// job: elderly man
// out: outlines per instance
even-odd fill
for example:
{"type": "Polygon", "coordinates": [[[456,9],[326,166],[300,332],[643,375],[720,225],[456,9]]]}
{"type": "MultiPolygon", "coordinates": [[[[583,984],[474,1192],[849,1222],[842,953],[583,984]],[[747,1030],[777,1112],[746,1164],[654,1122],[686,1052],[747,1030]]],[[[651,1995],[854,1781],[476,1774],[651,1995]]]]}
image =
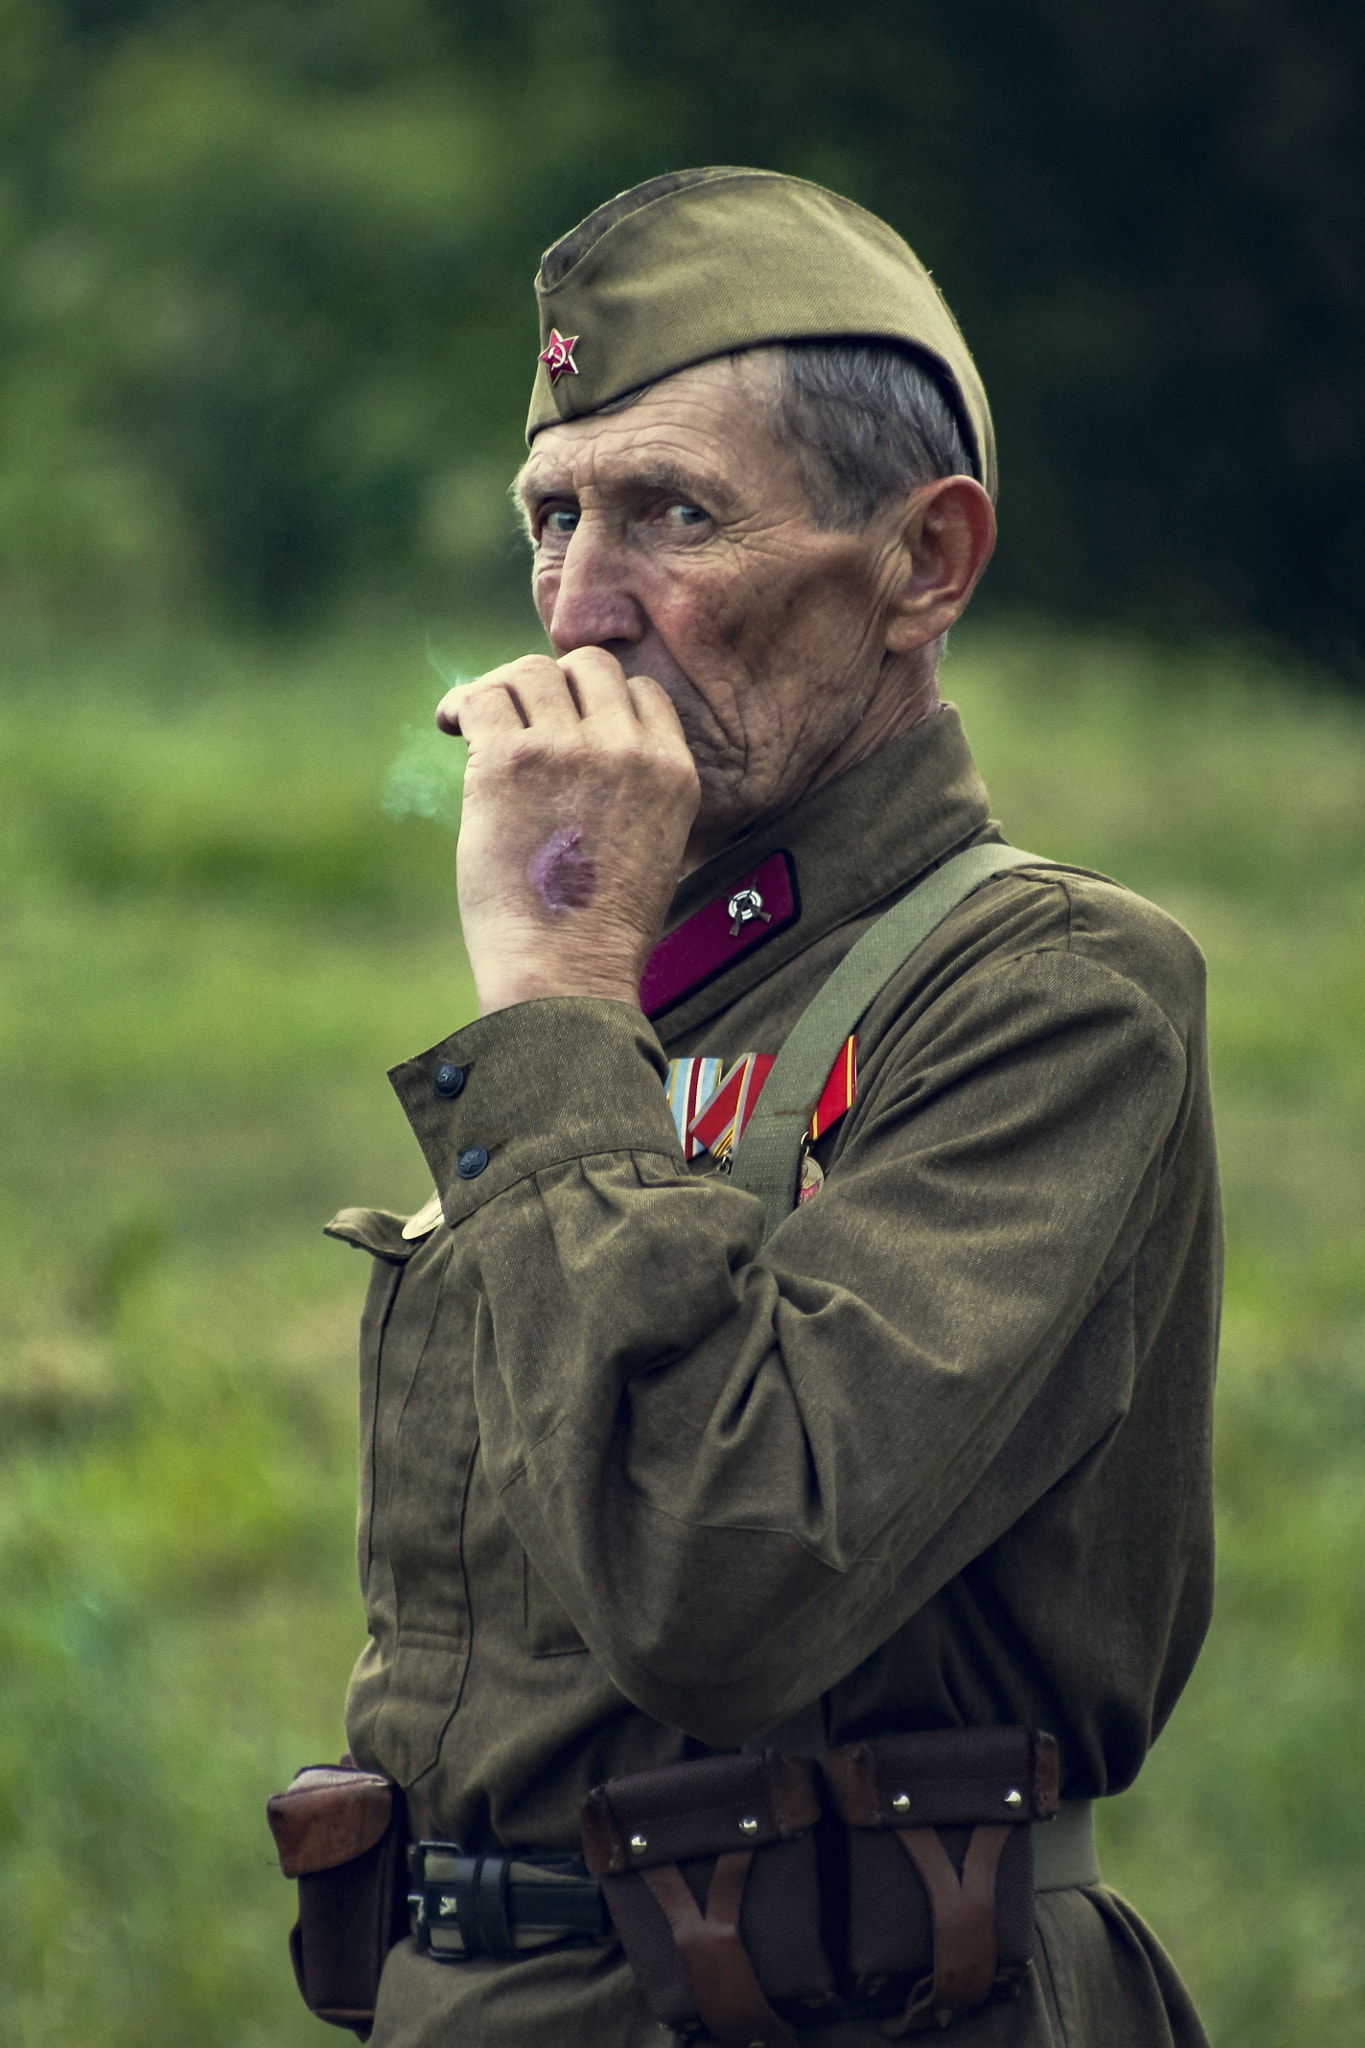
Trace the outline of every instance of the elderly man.
{"type": "Polygon", "coordinates": [[[458,860],[459,905],[480,1017],[391,1076],[437,1184],[422,1215],[346,1210],[331,1229],[375,1256],[363,1331],[360,1559],[371,1635],[347,1701],[355,1762],[404,1788],[416,1850],[413,1932],[387,1953],[373,2029],[382,2048],[661,2048],[673,2036],[839,2048],[949,2022],[960,2043],[1145,2048],[1204,2037],[1152,1934],[1098,1878],[1087,1802],[1130,1785],[1193,1667],[1211,1604],[1209,1415],[1218,1300],[1219,1223],[1198,952],[1171,919],[1107,880],[1005,849],[937,665],[994,545],[992,428],[980,379],[926,272],[884,223],[800,180],[728,168],[661,177],[605,205],[546,254],[538,281],[543,333],[519,495],[548,646],[447,695],[437,716],[469,746],[458,860]]]}

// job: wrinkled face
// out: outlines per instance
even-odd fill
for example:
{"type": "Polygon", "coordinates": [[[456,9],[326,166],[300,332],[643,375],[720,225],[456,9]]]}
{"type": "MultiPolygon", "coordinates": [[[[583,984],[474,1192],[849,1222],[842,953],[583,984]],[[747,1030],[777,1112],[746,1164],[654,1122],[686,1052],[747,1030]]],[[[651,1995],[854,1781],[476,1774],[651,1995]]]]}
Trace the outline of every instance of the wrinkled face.
{"type": "Polygon", "coordinates": [[[533,585],[537,607],[556,656],[593,644],[613,654],[627,673],[649,675],[667,691],[678,713],[703,786],[696,842],[709,851],[822,780],[873,702],[887,661],[885,623],[900,567],[894,511],[858,533],[822,532],[814,523],[795,461],[773,432],[779,358],[771,350],[680,371],[622,409],[555,425],[538,433],[517,485],[534,552],[533,585]]]}

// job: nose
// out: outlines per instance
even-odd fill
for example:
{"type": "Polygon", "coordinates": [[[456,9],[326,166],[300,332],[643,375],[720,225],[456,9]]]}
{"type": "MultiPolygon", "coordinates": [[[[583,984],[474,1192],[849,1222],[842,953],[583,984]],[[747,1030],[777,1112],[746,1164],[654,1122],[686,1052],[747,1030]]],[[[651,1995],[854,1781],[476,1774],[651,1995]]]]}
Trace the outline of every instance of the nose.
{"type": "Polygon", "coordinates": [[[643,609],[631,585],[628,559],[596,518],[583,514],[558,562],[538,578],[536,597],[540,615],[556,655],[563,655],[583,646],[630,647],[642,641],[645,625],[643,609]]]}

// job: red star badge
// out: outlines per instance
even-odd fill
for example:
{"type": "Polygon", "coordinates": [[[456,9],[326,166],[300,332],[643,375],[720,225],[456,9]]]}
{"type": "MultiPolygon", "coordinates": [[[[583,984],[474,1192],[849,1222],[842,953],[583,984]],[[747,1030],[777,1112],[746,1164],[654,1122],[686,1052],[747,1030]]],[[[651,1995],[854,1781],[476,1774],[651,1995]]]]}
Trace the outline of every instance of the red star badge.
{"type": "Polygon", "coordinates": [[[576,335],[567,337],[560,334],[558,330],[552,327],[548,344],[537,359],[546,364],[552,386],[565,374],[579,374],[572,352],[580,337],[576,335]]]}

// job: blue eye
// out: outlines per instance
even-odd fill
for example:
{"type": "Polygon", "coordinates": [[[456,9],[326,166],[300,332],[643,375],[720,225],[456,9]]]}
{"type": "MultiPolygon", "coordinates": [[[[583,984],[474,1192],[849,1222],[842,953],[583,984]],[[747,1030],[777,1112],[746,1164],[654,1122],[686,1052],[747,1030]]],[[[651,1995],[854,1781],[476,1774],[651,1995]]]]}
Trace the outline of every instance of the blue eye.
{"type": "Polygon", "coordinates": [[[702,507],[683,501],[677,501],[667,508],[667,516],[672,523],[687,526],[692,526],[707,522],[708,515],[702,507]]]}
{"type": "Polygon", "coordinates": [[[576,528],[581,516],[577,507],[558,507],[547,512],[542,519],[542,532],[559,537],[570,535],[576,528]]]}

